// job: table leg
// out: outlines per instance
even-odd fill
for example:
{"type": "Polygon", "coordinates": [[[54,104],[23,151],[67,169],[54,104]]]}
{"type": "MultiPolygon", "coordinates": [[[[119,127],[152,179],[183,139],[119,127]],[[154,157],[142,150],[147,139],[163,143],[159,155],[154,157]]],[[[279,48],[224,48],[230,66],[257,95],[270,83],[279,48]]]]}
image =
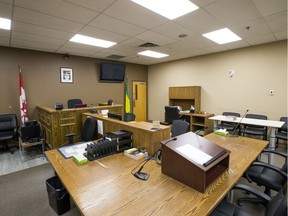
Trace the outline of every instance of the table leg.
{"type": "Polygon", "coordinates": [[[269,149],[274,150],[275,150],[275,143],[276,137],[275,139],[276,128],[272,127],[271,126],[270,140],[269,145],[269,149]]]}
{"type": "Polygon", "coordinates": [[[215,132],[218,128],[218,120],[214,120],[214,124],[213,122],[214,126],[213,127],[215,128],[213,128],[215,132]]]}

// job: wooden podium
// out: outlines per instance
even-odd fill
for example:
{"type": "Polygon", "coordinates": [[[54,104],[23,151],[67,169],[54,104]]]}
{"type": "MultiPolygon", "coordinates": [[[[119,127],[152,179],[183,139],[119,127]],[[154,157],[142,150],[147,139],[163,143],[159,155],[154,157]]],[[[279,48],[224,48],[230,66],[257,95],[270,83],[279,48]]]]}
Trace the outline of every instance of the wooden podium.
{"type": "Polygon", "coordinates": [[[162,173],[167,175],[193,188],[202,193],[204,193],[206,188],[217,178],[224,172],[229,168],[229,159],[230,151],[229,151],[194,133],[190,132],[176,137],[178,140],[167,140],[161,141],[162,147],[162,159],[161,163],[162,167],[162,173]]]}

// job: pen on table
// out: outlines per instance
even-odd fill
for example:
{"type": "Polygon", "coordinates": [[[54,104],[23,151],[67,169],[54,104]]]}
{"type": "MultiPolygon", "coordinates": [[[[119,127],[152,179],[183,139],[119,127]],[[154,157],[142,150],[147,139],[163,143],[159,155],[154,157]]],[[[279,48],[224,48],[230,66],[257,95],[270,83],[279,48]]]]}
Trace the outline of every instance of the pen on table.
{"type": "Polygon", "coordinates": [[[95,161],[101,166],[106,169],[107,169],[109,168],[97,160],[95,161]]]}

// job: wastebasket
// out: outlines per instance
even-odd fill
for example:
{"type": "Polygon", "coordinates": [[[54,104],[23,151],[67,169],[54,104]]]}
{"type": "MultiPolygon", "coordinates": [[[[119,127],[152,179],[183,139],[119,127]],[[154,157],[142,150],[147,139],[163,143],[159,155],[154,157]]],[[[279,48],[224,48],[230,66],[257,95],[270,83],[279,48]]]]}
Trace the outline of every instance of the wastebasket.
{"type": "Polygon", "coordinates": [[[49,203],[51,207],[58,215],[61,215],[70,210],[70,196],[69,194],[62,184],[58,176],[54,176],[54,177],[47,179],[46,182],[47,190],[49,199],[49,203]]]}

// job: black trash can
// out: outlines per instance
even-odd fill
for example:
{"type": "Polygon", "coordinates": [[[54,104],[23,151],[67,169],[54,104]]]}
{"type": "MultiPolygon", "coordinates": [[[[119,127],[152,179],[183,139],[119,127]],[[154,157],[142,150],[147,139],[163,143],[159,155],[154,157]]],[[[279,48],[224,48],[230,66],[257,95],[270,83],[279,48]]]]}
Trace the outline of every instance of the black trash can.
{"type": "Polygon", "coordinates": [[[62,184],[58,176],[54,176],[54,177],[47,179],[46,182],[47,190],[49,199],[49,203],[50,205],[58,215],[61,215],[65,213],[70,210],[70,196],[69,194],[62,184]]]}

